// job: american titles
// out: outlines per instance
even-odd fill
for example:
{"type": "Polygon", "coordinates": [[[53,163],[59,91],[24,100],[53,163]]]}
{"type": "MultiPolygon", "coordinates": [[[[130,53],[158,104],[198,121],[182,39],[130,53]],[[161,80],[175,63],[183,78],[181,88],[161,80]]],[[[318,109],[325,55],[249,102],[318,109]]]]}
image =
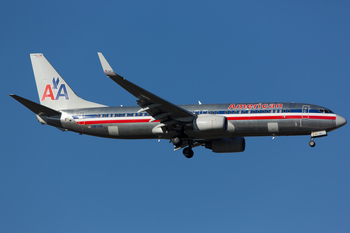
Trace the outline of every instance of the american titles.
{"type": "Polygon", "coordinates": [[[270,104],[264,103],[266,104],[259,103],[257,104],[231,104],[228,108],[228,109],[232,109],[236,110],[239,109],[267,109],[282,108],[283,106],[283,104],[279,103],[280,104],[268,103],[270,104]]]}

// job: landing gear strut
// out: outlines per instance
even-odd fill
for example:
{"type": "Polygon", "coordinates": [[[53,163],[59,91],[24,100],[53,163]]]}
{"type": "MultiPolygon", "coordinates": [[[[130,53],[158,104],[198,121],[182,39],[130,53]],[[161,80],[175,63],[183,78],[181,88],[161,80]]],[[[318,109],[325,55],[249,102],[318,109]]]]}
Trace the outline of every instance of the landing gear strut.
{"type": "Polygon", "coordinates": [[[188,148],[184,148],[183,153],[186,158],[192,158],[194,154],[194,153],[191,147],[186,147],[188,148]]]}

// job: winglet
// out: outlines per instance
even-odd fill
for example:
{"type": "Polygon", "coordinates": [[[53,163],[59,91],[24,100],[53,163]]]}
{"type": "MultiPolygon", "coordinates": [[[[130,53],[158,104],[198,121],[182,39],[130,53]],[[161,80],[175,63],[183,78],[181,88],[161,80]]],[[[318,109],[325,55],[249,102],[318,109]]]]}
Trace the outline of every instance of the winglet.
{"type": "Polygon", "coordinates": [[[98,52],[98,55],[103,69],[105,74],[108,75],[116,75],[116,74],[111,67],[105,58],[102,53],[98,52]]]}

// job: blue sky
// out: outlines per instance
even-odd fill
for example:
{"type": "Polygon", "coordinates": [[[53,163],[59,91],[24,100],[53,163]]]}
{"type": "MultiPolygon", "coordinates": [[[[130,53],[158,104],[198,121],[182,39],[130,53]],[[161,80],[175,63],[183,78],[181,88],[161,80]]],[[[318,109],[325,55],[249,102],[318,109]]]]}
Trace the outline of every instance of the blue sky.
{"type": "Polygon", "coordinates": [[[14,93],[35,101],[39,101],[28,53],[43,53],[79,96],[85,99],[110,106],[136,105],[136,99],[103,74],[96,52],[102,52],[116,71],[133,82],[175,104],[218,103],[253,102],[305,102],[327,107],[345,118],[350,119],[349,101],[350,5],[348,1],[103,1],[4,1],[0,2],[1,78],[2,123],[0,166],[0,232],[350,232],[350,171],[348,125],[316,140],[316,148],[309,148],[309,137],[247,138],[246,152],[234,154],[216,154],[204,148],[196,148],[194,157],[188,160],[165,140],[111,140],[63,132],[37,122],[35,115],[7,95],[14,93]]]}

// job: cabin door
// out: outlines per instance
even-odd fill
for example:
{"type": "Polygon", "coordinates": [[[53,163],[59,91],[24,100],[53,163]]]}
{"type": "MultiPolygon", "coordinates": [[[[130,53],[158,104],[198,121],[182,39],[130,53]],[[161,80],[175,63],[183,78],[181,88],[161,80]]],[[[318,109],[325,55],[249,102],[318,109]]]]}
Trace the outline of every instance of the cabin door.
{"type": "Polygon", "coordinates": [[[306,126],[309,118],[309,114],[310,106],[306,105],[305,104],[302,108],[302,119],[300,121],[300,127],[303,127],[304,124],[304,128],[306,126]]]}
{"type": "Polygon", "coordinates": [[[302,119],[309,119],[309,114],[310,106],[306,105],[305,104],[302,108],[302,119]]]}

